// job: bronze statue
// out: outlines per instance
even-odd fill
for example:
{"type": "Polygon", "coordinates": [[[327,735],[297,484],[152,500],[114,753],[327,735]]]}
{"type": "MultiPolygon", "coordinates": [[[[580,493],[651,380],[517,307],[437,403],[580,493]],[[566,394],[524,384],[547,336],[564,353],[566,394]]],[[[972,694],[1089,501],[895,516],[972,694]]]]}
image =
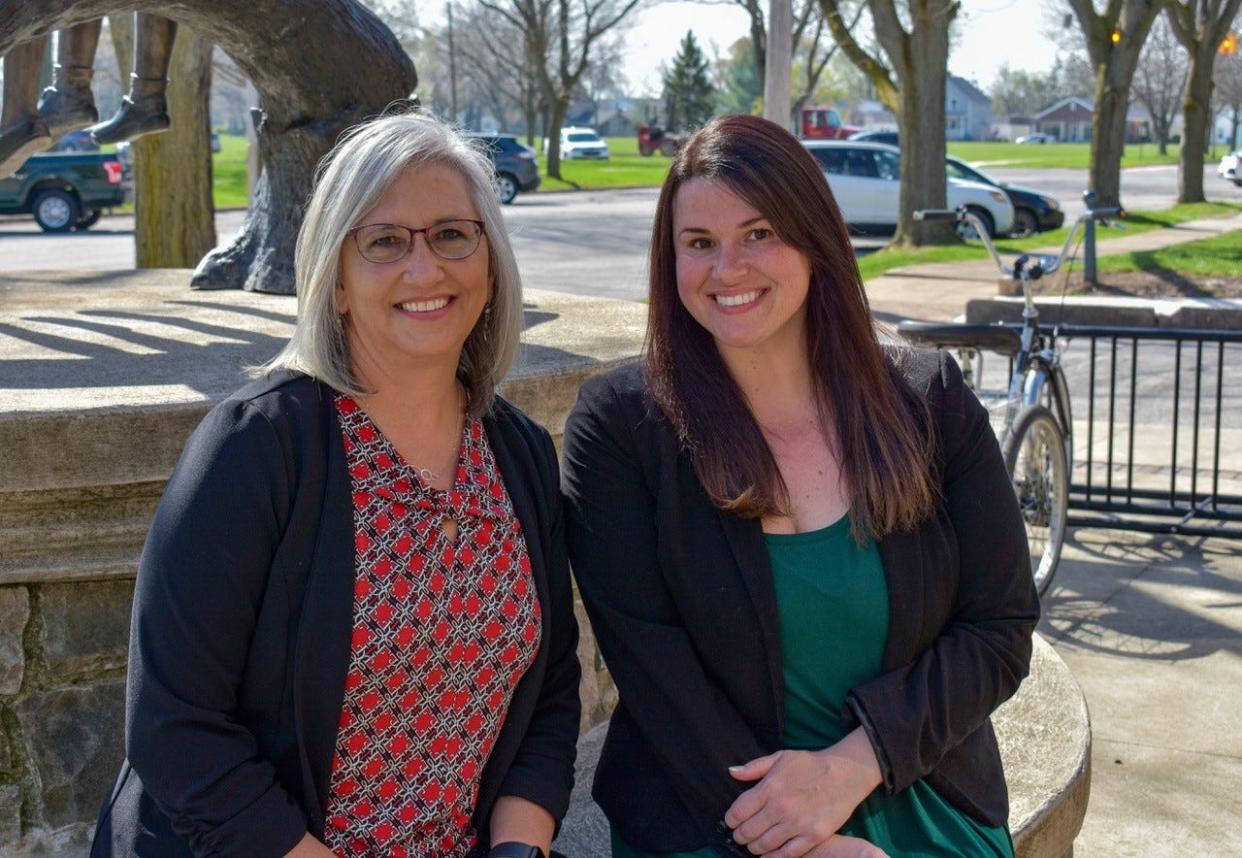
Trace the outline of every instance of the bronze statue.
{"type": "Polygon", "coordinates": [[[48,148],[63,135],[96,122],[98,117],[90,87],[101,23],[98,19],[62,30],[58,44],[54,84],[39,97],[38,86],[40,67],[47,44],[46,36],[21,44],[4,58],[5,81],[3,111],[0,120],[0,177],[10,175],[30,156],[48,148]]]}
{"type": "Polygon", "coordinates": [[[166,100],[167,76],[177,31],[177,22],[159,16],[136,12],[134,52],[130,91],[123,99],[121,107],[112,119],[91,128],[92,137],[100,144],[132,140],[144,135],[164,131],[171,125],[166,100]]]}
{"type": "Polygon", "coordinates": [[[72,131],[91,126],[91,135],[99,143],[112,143],[166,130],[170,124],[165,96],[168,70],[177,27],[175,22],[156,15],[136,12],[135,43],[130,90],[116,116],[100,124],[91,89],[95,56],[103,20],[96,19],[62,30],[58,40],[54,84],[38,96],[39,69],[47,43],[46,35],[20,45],[4,58],[4,99],[0,122],[0,178],[14,173],[28,157],[51,147],[60,137],[72,131]]]}

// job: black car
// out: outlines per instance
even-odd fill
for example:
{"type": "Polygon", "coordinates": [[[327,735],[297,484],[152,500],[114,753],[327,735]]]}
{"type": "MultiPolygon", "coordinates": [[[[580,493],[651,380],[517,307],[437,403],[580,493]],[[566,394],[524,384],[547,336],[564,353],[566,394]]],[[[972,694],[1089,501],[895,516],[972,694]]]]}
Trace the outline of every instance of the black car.
{"type": "Polygon", "coordinates": [[[483,149],[493,162],[496,170],[496,189],[500,201],[505,204],[511,203],[519,192],[533,191],[539,186],[541,179],[538,171],[537,156],[534,150],[522,144],[512,135],[493,133],[473,133],[466,136],[483,142],[483,149]]]}
{"type": "Polygon", "coordinates": [[[1010,235],[1014,237],[1021,237],[1058,228],[1063,224],[1065,215],[1056,199],[1032,189],[1003,183],[992,178],[952,156],[946,158],[946,170],[948,177],[963,179],[997,187],[1008,195],[1014,208],[1014,223],[1010,235]]]}
{"type": "Polygon", "coordinates": [[[847,138],[852,141],[882,143],[895,146],[899,146],[899,137],[898,132],[892,131],[860,131],[847,138]]]}

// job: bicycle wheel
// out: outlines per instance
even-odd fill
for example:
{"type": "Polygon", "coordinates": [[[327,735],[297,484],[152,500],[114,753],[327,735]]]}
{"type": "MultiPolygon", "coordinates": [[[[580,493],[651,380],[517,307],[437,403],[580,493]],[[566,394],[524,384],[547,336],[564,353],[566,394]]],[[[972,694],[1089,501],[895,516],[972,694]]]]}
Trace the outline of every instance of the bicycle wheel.
{"type": "Polygon", "coordinates": [[[1048,589],[1055,573],[1065,536],[1068,509],[1069,477],[1064,439],[1060,425],[1051,411],[1044,406],[1034,405],[1020,412],[1006,441],[1003,450],[1004,460],[1012,481],[1025,524],[1031,557],[1032,574],[1038,593],[1042,596],[1048,589]]]}

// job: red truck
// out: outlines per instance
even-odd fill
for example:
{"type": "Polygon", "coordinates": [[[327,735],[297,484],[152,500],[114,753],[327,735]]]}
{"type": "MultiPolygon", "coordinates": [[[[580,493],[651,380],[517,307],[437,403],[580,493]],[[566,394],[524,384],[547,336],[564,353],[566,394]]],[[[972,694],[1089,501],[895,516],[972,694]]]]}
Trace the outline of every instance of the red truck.
{"type": "Polygon", "coordinates": [[[804,139],[845,139],[862,129],[844,124],[838,111],[834,108],[821,106],[810,106],[801,108],[799,127],[799,136],[804,139]]]}
{"type": "MultiPolygon", "coordinates": [[[[798,132],[801,139],[845,139],[863,129],[844,124],[839,113],[834,107],[810,106],[801,109],[798,132]]],[[[666,156],[672,157],[688,137],[686,133],[674,133],[644,122],[637,127],[638,148],[641,155],[649,157],[657,151],[666,156]]]]}
{"type": "Polygon", "coordinates": [[[668,157],[674,156],[684,141],[688,138],[689,134],[670,132],[658,126],[653,126],[647,123],[642,123],[637,128],[637,136],[639,152],[643,157],[649,157],[657,151],[668,157]]]}

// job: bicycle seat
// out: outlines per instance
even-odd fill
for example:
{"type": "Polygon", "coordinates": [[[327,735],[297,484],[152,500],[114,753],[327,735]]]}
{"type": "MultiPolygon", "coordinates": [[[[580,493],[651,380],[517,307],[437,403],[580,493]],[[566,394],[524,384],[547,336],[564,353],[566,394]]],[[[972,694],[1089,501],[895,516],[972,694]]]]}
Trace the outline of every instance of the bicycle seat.
{"type": "Polygon", "coordinates": [[[904,338],[912,343],[941,348],[974,348],[1002,354],[1009,357],[1015,356],[1021,349],[1021,339],[1018,333],[1006,326],[993,324],[949,324],[903,321],[898,324],[897,331],[904,338]]]}

